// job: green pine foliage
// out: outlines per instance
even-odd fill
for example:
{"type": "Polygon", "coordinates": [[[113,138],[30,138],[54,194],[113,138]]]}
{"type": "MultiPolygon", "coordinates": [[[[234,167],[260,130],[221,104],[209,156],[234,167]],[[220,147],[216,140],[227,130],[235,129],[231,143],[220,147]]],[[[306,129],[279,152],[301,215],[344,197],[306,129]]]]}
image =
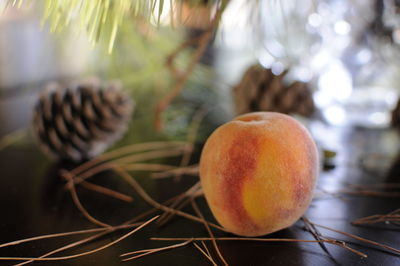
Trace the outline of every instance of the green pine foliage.
{"type": "Polygon", "coordinates": [[[138,24],[142,21],[159,25],[163,16],[167,13],[171,13],[171,25],[173,25],[172,17],[181,10],[180,6],[184,3],[210,5],[215,2],[211,0],[112,0],[45,0],[41,1],[23,0],[8,0],[6,6],[22,6],[32,4],[41,4],[43,8],[43,23],[49,23],[51,32],[58,32],[62,30],[73,23],[76,29],[86,31],[90,41],[93,45],[99,42],[103,37],[107,43],[110,54],[113,49],[116,38],[121,26],[125,20],[131,20],[138,24]]]}

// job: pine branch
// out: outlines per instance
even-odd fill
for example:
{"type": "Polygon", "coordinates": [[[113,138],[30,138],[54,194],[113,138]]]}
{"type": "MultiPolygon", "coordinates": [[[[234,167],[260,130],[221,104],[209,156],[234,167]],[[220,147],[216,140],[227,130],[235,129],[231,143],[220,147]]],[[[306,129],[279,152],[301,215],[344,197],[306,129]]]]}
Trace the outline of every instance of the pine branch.
{"type": "MultiPolygon", "coordinates": [[[[204,5],[204,1],[194,0],[176,0],[175,4],[167,0],[96,0],[76,0],[72,1],[58,0],[44,0],[38,1],[43,9],[42,24],[49,23],[51,32],[59,32],[69,25],[74,24],[80,31],[84,31],[88,34],[89,40],[93,45],[97,43],[101,37],[106,37],[108,44],[108,50],[111,54],[120,27],[124,21],[131,19],[135,21],[135,24],[141,24],[138,22],[155,23],[160,26],[162,16],[170,17],[170,24],[173,25],[174,17],[179,17],[180,7],[184,3],[192,5],[204,5]]],[[[5,7],[15,7],[20,8],[32,3],[32,1],[20,0],[7,0],[5,7]]],[[[215,1],[207,1],[209,6],[215,1]]]]}

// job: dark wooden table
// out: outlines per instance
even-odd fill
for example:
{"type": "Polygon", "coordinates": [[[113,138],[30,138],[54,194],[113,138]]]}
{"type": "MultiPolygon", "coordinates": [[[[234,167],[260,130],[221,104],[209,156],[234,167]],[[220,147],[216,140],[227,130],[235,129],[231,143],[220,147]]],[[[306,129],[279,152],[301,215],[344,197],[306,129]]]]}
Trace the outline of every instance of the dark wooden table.
{"type": "MultiPolygon", "coordinates": [[[[358,218],[375,214],[385,214],[400,207],[400,197],[377,197],[345,194],[333,195],[327,192],[350,189],[348,184],[400,183],[400,161],[396,161],[393,151],[399,147],[399,141],[394,132],[386,129],[365,129],[353,127],[332,128],[314,121],[314,134],[320,145],[335,150],[337,154],[330,163],[329,169],[321,171],[316,195],[306,215],[311,221],[395,247],[400,249],[400,226],[382,223],[368,226],[353,226],[350,222],[358,218]]],[[[64,186],[65,182],[59,177],[59,169],[73,167],[65,164],[54,164],[38,151],[34,144],[27,144],[20,146],[13,146],[0,150],[0,239],[1,243],[39,235],[94,228],[76,208],[64,186]]],[[[324,229],[319,229],[323,235],[345,241],[352,247],[367,254],[369,258],[362,258],[340,247],[327,245],[330,255],[326,253],[315,243],[269,243],[234,241],[220,243],[221,250],[229,264],[234,265],[364,265],[400,265],[399,255],[324,229]]],[[[163,242],[151,241],[148,237],[188,237],[207,236],[207,232],[202,225],[182,218],[174,218],[170,223],[160,228],[152,224],[125,240],[103,251],[77,259],[35,264],[40,265],[121,265],[119,255],[125,252],[148,248],[165,246],[176,242],[163,242]]],[[[83,204],[94,216],[111,224],[117,224],[134,216],[149,208],[126,184],[108,171],[92,180],[97,183],[132,195],[136,199],[131,203],[124,203],[96,193],[79,188],[78,192],[83,204]]],[[[126,263],[130,265],[211,265],[192,245],[173,250],[159,253],[126,263]]],[[[146,174],[136,174],[137,179],[149,193],[160,202],[186,189],[197,181],[197,177],[184,177],[178,184],[171,179],[153,180],[146,174]]],[[[84,237],[74,236],[34,242],[0,249],[0,256],[39,256],[51,250],[84,237]]],[[[2,101],[1,134],[27,124],[30,105],[19,106],[18,110],[25,113],[22,118],[11,123],[5,106],[14,100],[10,98],[2,101]]],[[[265,237],[283,238],[313,239],[311,235],[304,230],[304,224],[300,221],[291,227],[265,237]]],[[[122,232],[118,232],[81,247],[58,255],[74,254],[95,248],[118,238],[122,232]]],[[[199,199],[199,204],[207,219],[213,219],[203,199],[199,199]]],[[[232,236],[225,233],[216,232],[216,236],[232,236]]],[[[0,262],[0,265],[12,265],[12,262],[0,262]]],[[[185,211],[194,213],[189,206],[185,211]]],[[[198,153],[193,160],[198,159],[198,153]]]]}

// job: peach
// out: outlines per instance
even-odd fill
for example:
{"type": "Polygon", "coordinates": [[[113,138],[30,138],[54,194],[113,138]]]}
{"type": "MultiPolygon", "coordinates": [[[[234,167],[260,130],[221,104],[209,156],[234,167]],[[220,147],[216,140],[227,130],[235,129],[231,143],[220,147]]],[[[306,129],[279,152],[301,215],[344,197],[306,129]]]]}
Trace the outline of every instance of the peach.
{"type": "Polygon", "coordinates": [[[207,140],[202,152],[200,162],[200,178],[206,199],[215,218],[227,231],[244,236],[261,236],[290,226],[302,216],[310,204],[317,177],[319,164],[316,146],[308,131],[299,123],[289,116],[283,114],[270,112],[256,112],[242,115],[216,129],[207,140]]]}

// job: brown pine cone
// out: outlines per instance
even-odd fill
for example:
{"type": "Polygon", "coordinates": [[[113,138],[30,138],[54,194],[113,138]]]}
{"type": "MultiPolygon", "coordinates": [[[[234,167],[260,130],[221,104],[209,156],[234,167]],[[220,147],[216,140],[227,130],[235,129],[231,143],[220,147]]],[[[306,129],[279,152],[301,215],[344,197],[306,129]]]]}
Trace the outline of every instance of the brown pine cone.
{"type": "Polygon", "coordinates": [[[59,84],[55,83],[49,85],[41,94],[35,107],[34,111],[32,129],[41,149],[48,154],[57,159],[64,159],[72,161],[80,161],[94,157],[101,153],[112,144],[115,140],[119,139],[126,130],[133,108],[133,103],[127,95],[119,88],[114,84],[101,89],[98,81],[92,81],[81,84],[63,87],[59,84]]]}
{"type": "Polygon", "coordinates": [[[279,75],[274,75],[270,69],[266,69],[259,65],[253,65],[246,71],[238,85],[233,89],[235,102],[235,109],[237,114],[241,114],[249,112],[262,111],[271,111],[289,114],[297,114],[309,117],[314,113],[315,109],[314,103],[311,92],[306,83],[296,81],[288,86],[284,84],[283,79],[287,73],[287,71],[285,71],[279,75]]]}

